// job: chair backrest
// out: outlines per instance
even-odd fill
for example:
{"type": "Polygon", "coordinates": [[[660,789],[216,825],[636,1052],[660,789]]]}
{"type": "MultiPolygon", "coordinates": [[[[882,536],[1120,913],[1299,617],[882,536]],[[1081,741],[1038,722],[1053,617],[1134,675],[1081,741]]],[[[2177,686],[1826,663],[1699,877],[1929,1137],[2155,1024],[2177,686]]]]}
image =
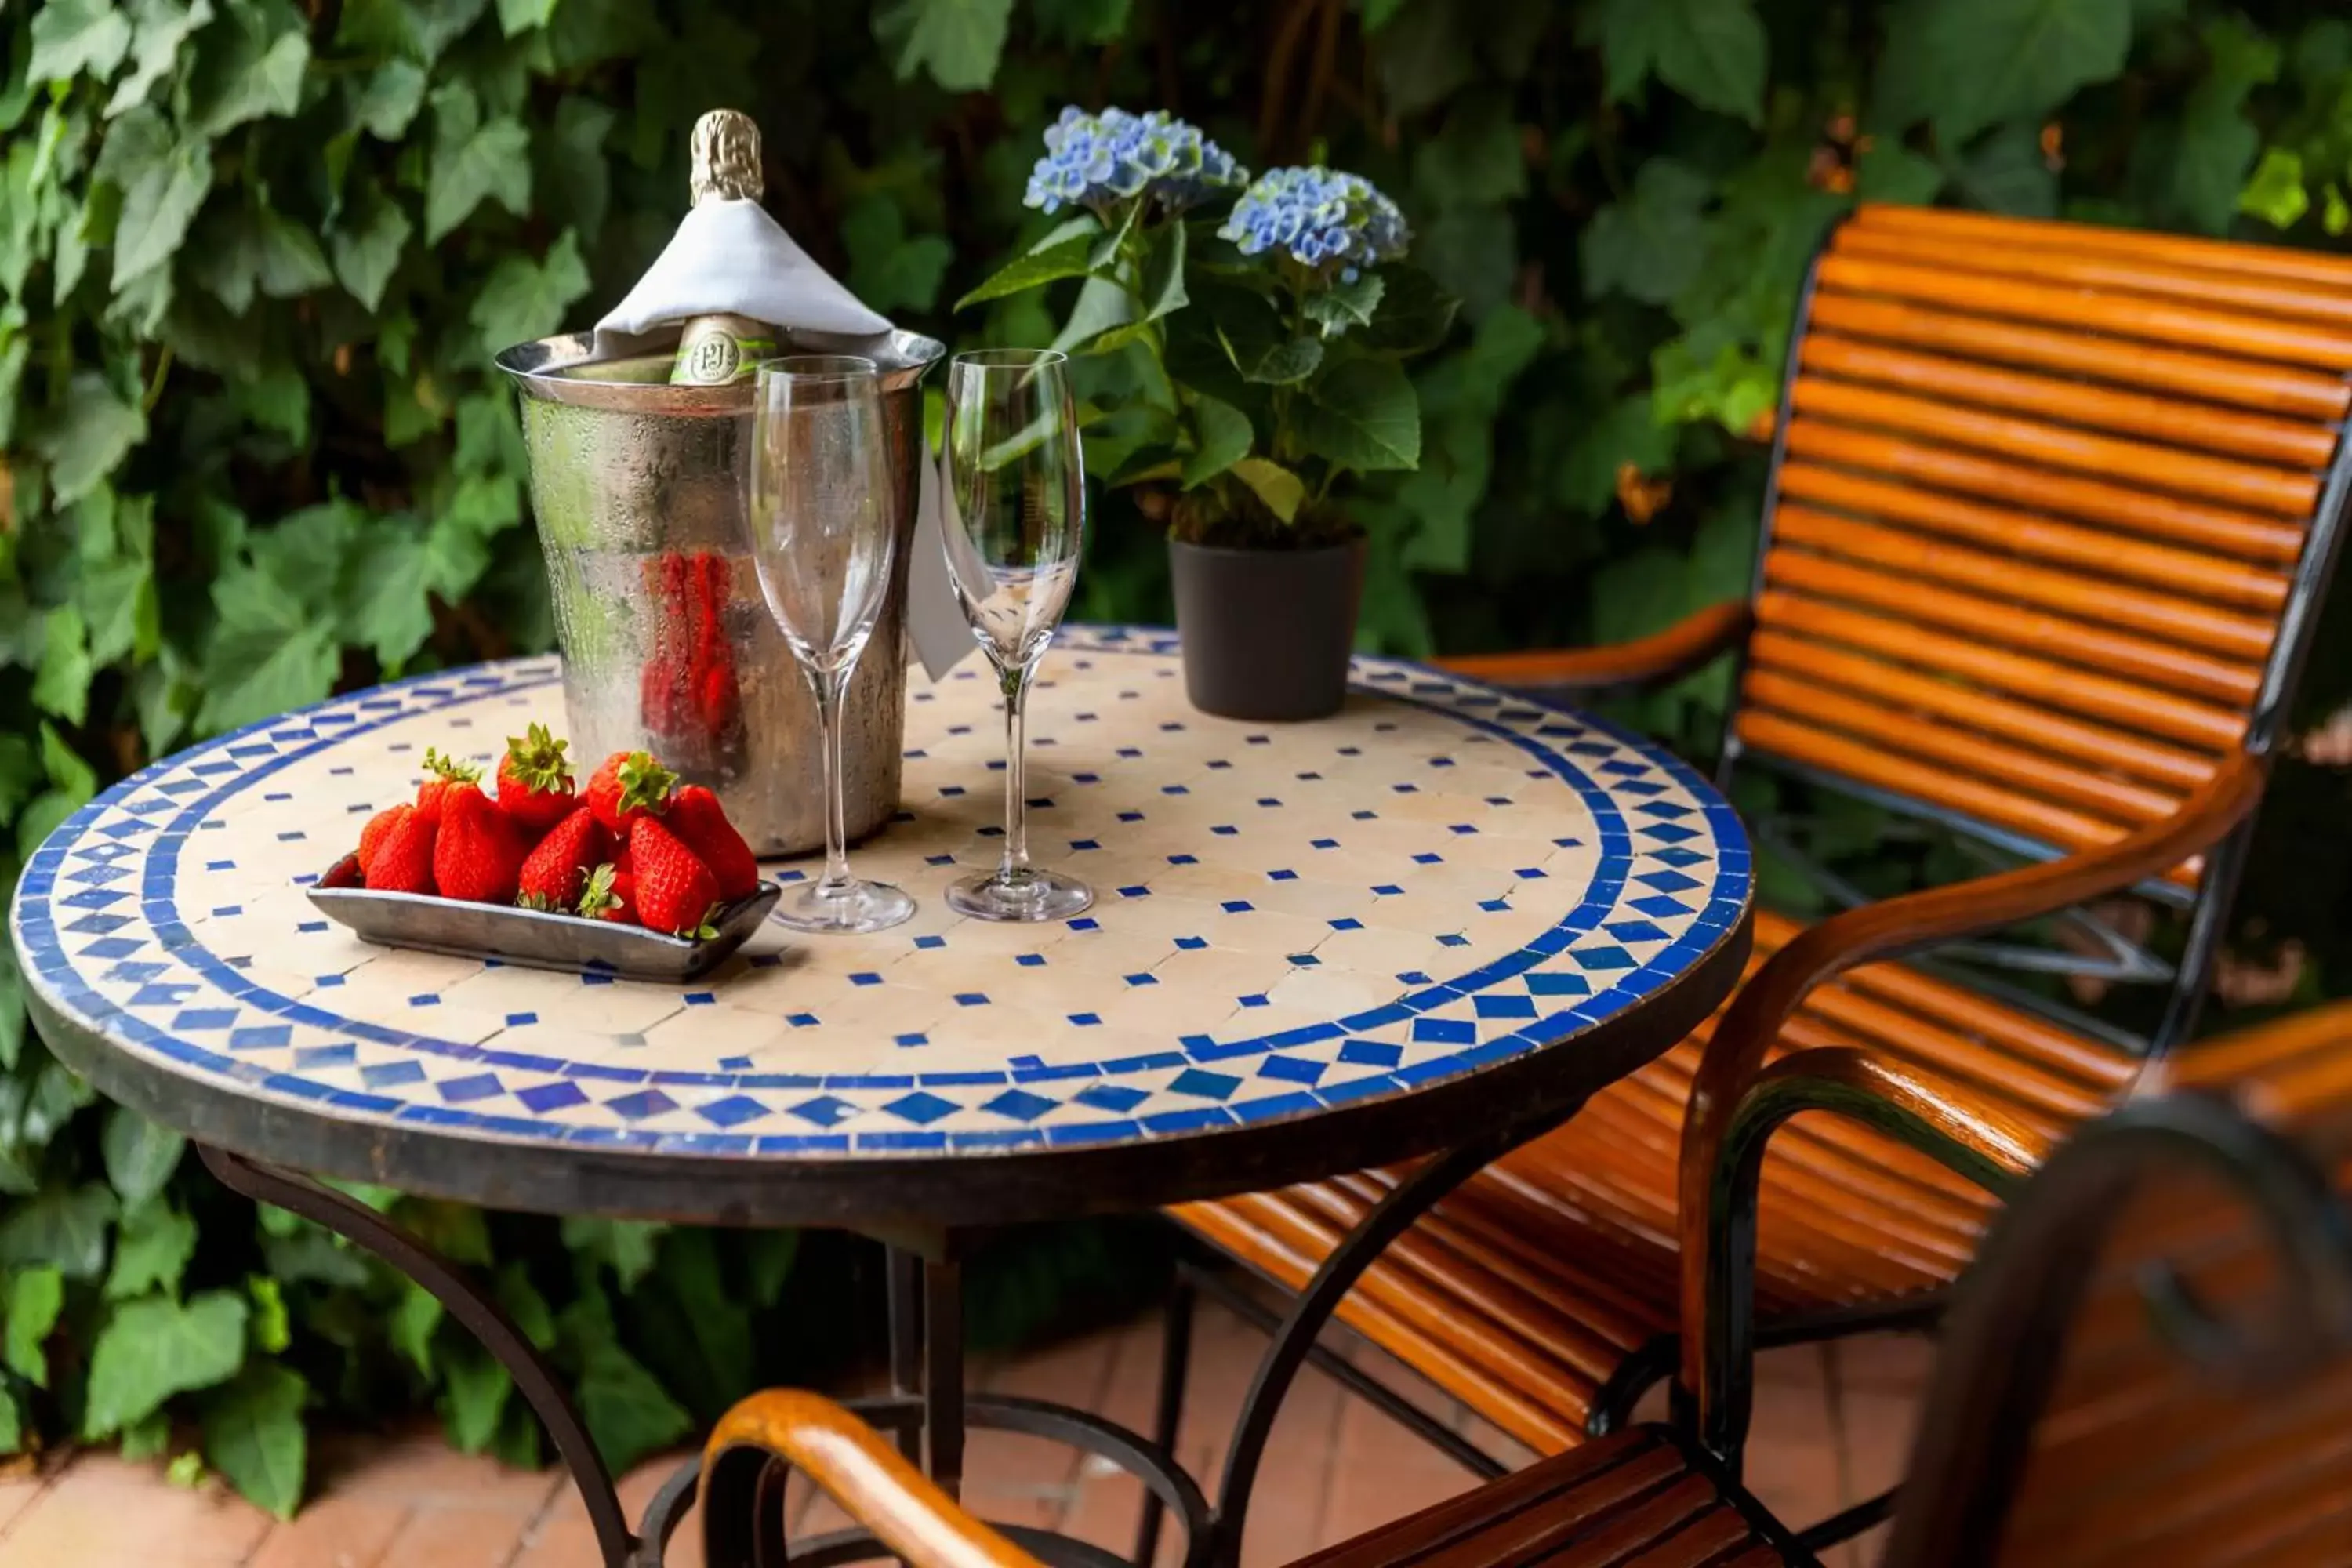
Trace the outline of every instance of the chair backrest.
{"type": "Polygon", "coordinates": [[[2352,1226],[2321,1163],[2217,1100],[2183,1094],[2140,1101],[2086,1130],[2053,1156],[2006,1213],[1956,1303],[1884,1562],[1892,1568],[2300,1568],[2352,1563],[2352,1226]]]}
{"type": "MultiPolygon", "coordinates": [[[[2003,850],[2038,858],[2104,843],[2175,809],[2228,752],[2273,745],[2335,553],[2352,478],[2344,431],[2352,389],[2352,258],[1955,212],[1867,205],[1833,231],[1809,276],[1780,412],[1749,640],[1724,749],[1945,823],[2003,850]]],[[[2174,904],[2216,906],[2228,899],[2238,840],[2145,889],[2174,904]]],[[[2179,981],[2201,991],[2204,952],[2196,952],[2179,981]]]]}

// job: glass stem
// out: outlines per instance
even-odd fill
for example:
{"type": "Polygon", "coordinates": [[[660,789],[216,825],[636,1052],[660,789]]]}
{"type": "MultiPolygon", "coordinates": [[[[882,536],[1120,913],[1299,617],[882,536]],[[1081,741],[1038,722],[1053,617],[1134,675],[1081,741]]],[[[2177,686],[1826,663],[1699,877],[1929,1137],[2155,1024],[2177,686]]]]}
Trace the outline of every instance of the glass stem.
{"type": "Polygon", "coordinates": [[[839,894],[852,882],[846,857],[844,755],[839,710],[844,679],[839,672],[811,672],[818,706],[823,749],[826,816],[826,868],[816,890],[822,895],[839,894]]]}
{"type": "Polygon", "coordinates": [[[1024,883],[1031,874],[1025,831],[1025,696],[1030,668],[1023,664],[1003,666],[999,671],[1006,714],[1005,839],[998,877],[1002,883],[1024,883]]]}

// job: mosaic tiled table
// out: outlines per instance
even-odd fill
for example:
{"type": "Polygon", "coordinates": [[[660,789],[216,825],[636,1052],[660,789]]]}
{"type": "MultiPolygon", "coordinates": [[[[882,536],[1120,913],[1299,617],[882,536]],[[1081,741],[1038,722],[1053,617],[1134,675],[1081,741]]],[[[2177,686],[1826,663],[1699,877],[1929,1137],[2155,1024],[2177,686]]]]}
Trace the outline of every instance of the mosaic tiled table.
{"type": "MultiPolygon", "coordinates": [[[[953,1480],[948,1400],[956,1236],[968,1227],[1153,1205],[1305,1179],[1443,1151],[1366,1228],[1392,1233],[1484,1158],[1565,1119],[1588,1095],[1664,1049],[1723,999],[1745,955],[1750,875],[1747,841],[1727,803],[1678,759],[1591,721],[1407,663],[1360,659],[1347,711],[1318,725],[1271,728],[1207,718],[1187,706],[1172,643],[1152,634],[1068,628],[1031,700],[1031,846],[1099,889],[1087,916],[1046,927],[973,923],[945,909],[945,884],[997,856],[1002,731],[992,685],[971,668],[910,698],[902,812],[855,860],[919,898],[914,922],[875,936],[817,940],[767,933],[690,987],[666,987],[369,947],[312,910],[302,886],[351,845],[367,815],[413,793],[427,745],[488,761],[532,720],[563,730],[556,661],[522,659],[417,679],[348,696],[180,753],[111,788],[45,842],[22,876],[11,926],[44,1037],[102,1089],[195,1138],[230,1184],[281,1202],[333,1203],[293,1170],[358,1178],[501,1206],[740,1223],[842,1225],[915,1247],[892,1266],[894,1307],[932,1332],[894,1336],[905,1355],[931,1357],[931,1463],[953,1480]]],[[[1198,1527],[1207,1517],[1186,1482],[1167,1497],[1198,1527]]],[[[1351,1279],[1380,1237],[1333,1263],[1351,1279]]]]}

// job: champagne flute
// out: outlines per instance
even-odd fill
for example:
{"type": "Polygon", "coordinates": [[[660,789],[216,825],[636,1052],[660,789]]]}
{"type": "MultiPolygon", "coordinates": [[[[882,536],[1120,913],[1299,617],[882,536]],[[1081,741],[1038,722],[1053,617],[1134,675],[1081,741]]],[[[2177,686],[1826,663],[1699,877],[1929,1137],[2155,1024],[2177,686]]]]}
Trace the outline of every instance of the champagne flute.
{"type": "Polygon", "coordinates": [[[874,362],[852,355],[785,356],[758,367],[747,509],[755,569],[770,612],[816,697],[822,731],[826,812],[826,867],[823,876],[778,906],[770,919],[797,931],[844,933],[880,931],[908,920],[916,905],[903,889],[852,877],[846,857],[840,705],[858,658],[869,638],[891,582],[897,511],[878,376],[874,362]]]}
{"type": "Polygon", "coordinates": [[[1027,688],[1071,596],[1082,542],[1084,494],[1080,446],[1065,355],[1053,351],[992,350],[957,354],[947,370],[942,529],[950,576],[972,632],[995,669],[1005,704],[1007,733],[1003,850],[996,871],[966,877],[950,887],[946,900],[959,912],[991,921],[1041,921],[1075,917],[1093,903],[1093,889],[1073,876],[1031,865],[1025,838],[1024,702],[1027,688]]]}

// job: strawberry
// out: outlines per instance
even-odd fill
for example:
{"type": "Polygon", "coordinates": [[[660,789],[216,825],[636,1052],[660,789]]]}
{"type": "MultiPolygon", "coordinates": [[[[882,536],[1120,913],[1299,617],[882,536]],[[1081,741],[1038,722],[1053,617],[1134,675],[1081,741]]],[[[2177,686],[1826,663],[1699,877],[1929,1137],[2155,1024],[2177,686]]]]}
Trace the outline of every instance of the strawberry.
{"type": "Polygon", "coordinates": [[[640,923],[635,900],[635,877],[628,872],[616,870],[611,863],[599,865],[590,875],[576,912],[586,917],[614,922],[634,924],[640,923]]]}
{"type": "Polygon", "coordinates": [[[575,805],[572,769],[564,754],[568,742],[553,738],[543,724],[529,724],[523,737],[510,737],[497,773],[497,802],[531,837],[542,836],[571,815],[575,805]]]}
{"type": "Polygon", "coordinates": [[[366,886],[373,890],[428,894],[436,893],[435,866],[439,824],[421,809],[412,808],[406,808],[376,845],[364,874],[366,886]]]}
{"type": "Polygon", "coordinates": [[[364,878],[378,849],[384,839],[415,808],[404,803],[393,806],[373,817],[362,830],[356,851],[360,872],[364,878]]]}
{"type": "Polygon", "coordinates": [[[546,910],[572,910],[580,901],[583,887],[592,868],[606,859],[611,837],[587,807],[577,807],[545,836],[524,860],[520,876],[517,902],[526,908],[546,910]]]}
{"type": "Polygon", "coordinates": [[[749,896],[760,887],[761,878],[756,858],[739,832],[732,826],[714,793],[703,785],[686,784],[673,791],[660,818],[664,826],[709,868],[722,900],[728,903],[749,896]]]}
{"type": "Polygon", "coordinates": [[[441,896],[456,900],[504,904],[515,900],[524,853],[509,819],[478,786],[446,792],[434,852],[434,879],[441,896]]]}
{"type": "Polygon", "coordinates": [[[709,869],[656,818],[649,816],[639,819],[630,831],[630,846],[635,866],[635,901],[641,921],[647,929],[689,938],[705,938],[716,935],[710,921],[719,904],[718,886],[709,869]]]}
{"type": "Polygon", "coordinates": [[[598,767],[583,793],[586,804],[607,830],[617,832],[660,806],[676,782],[676,776],[644,751],[615,752],[598,767]]]}
{"type": "Polygon", "coordinates": [[[419,816],[432,823],[439,822],[446,798],[454,791],[478,784],[482,771],[477,766],[463,763],[428,748],[425,756],[425,766],[429,776],[420,787],[415,805],[419,816]]]}

